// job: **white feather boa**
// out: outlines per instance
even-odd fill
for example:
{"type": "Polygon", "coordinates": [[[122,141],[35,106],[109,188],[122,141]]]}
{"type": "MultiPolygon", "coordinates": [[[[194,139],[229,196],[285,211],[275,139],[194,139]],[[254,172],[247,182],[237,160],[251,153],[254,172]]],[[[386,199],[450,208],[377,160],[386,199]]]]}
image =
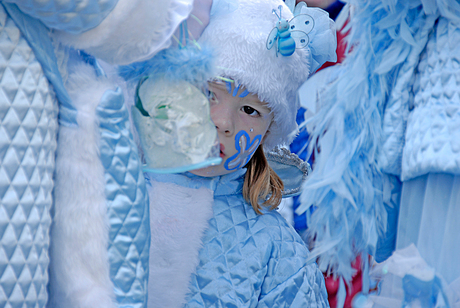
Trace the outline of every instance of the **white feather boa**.
{"type": "Polygon", "coordinates": [[[54,198],[54,215],[51,229],[50,264],[50,300],[47,307],[95,307],[102,308],[115,307],[114,301],[113,287],[109,274],[108,251],[108,231],[109,227],[105,194],[105,188],[104,169],[99,157],[99,127],[95,110],[102,96],[107,89],[114,89],[107,80],[98,79],[91,67],[81,66],[76,73],[69,76],[68,85],[68,92],[78,112],[78,128],[60,126],[59,130],[56,163],[54,198]]]}
{"type": "Polygon", "coordinates": [[[210,189],[204,188],[196,189],[179,186],[175,184],[152,181],[152,187],[149,187],[151,239],[149,273],[149,293],[148,308],[165,307],[171,308],[182,307],[185,303],[185,299],[188,289],[191,276],[199,262],[198,254],[202,244],[202,237],[208,225],[208,220],[212,217],[213,193],[210,189]]]}

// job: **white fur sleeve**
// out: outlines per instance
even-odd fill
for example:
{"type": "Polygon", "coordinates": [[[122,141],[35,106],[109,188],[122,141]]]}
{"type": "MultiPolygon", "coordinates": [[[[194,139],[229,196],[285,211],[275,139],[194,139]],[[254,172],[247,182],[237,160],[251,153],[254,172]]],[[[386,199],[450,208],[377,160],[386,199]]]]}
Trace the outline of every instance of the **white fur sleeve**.
{"type": "Polygon", "coordinates": [[[121,65],[148,59],[160,50],[168,47],[171,43],[171,36],[181,22],[187,19],[193,7],[193,0],[119,0],[116,6],[108,16],[96,27],[81,34],[75,35],[61,31],[55,31],[55,38],[66,45],[72,46],[78,49],[83,49],[89,53],[109,63],[121,65]]]}
{"type": "Polygon", "coordinates": [[[185,300],[192,274],[199,263],[199,251],[202,246],[202,238],[213,214],[213,193],[210,189],[202,187],[198,189],[180,186],[173,183],[164,183],[151,180],[153,185],[149,189],[151,241],[149,260],[149,287],[148,308],[158,308],[162,307],[177,308],[181,307],[185,304],[185,300]]]}
{"type": "Polygon", "coordinates": [[[108,232],[109,226],[105,193],[105,187],[104,168],[99,157],[99,138],[98,123],[95,110],[106,90],[112,90],[113,86],[108,81],[96,78],[93,67],[81,66],[69,78],[67,88],[75,106],[78,111],[78,128],[60,126],[56,162],[56,169],[54,195],[54,214],[51,232],[50,257],[50,298],[47,308],[90,307],[111,308],[115,307],[113,287],[109,273],[108,250],[108,232]]]}

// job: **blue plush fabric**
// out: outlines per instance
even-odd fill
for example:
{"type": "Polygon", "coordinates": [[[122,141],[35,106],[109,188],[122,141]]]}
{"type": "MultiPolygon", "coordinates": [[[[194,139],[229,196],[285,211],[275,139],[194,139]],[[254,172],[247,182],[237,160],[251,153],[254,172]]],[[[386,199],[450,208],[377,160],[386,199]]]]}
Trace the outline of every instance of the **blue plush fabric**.
{"type": "Polygon", "coordinates": [[[314,262],[307,263],[309,252],[301,238],[277,211],[267,211],[262,215],[257,215],[250,204],[243,199],[241,192],[245,169],[221,177],[205,178],[196,176],[189,173],[178,175],[154,175],[155,181],[170,182],[190,188],[208,187],[214,191],[213,216],[203,239],[203,247],[199,254],[200,262],[191,279],[190,290],[187,307],[328,307],[327,295],[322,274],[314,262]]]}
{"type": "Polygon", "coordinates": [[[67,0],[6,0],[3,2],[9,2],[16,3],[22,12],[43,22],[47,27],[65,31],[74,34],[78,34],[91,29],[99,25],[117,4],[118,0],[96,0],[89,1],[67,0]]]}

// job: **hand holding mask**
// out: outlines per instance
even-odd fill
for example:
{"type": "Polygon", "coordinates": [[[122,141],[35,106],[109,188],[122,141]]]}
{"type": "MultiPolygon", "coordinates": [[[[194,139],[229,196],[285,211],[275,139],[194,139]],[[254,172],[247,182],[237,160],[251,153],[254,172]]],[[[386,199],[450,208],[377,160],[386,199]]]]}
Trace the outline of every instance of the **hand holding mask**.
{"type": "Polygon", "coordinates": [[[132,110],[133,121],[139,134],[140,143],[144,152],[145,163],[144,170],[148,172],[165,173],[183,172],[194,169],[207,167],[211,165],[220,164],[221,160],[219,156],[219,144],[215,127],[210,116],[208,98],[197,88],[187,81],[180,80],[172,82],[161,78],[145,78],[140,81],[136,93],[136,103],[132,110]]]}

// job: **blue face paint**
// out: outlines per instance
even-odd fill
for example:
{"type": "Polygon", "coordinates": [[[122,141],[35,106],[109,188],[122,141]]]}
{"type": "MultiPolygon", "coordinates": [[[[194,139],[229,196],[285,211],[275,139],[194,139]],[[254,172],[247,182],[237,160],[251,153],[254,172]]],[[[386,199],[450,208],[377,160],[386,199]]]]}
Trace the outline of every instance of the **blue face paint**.
{"type": "Polygon", "coordinates": [[[232,94],[232,83],[229,81],[225,81],[227,92],[230,94],[232,94]]]}
{"type": "Polygon", "coordinates": [[[253,154],[260,144],[263,135],[256,135],[251,143],[249,134],[246,131],[242,130],[236,134],[235,139],[235,146],[237,153],[231,157],[226,160],[224,164],[224,168],[229,171],[239,169],[245,166],[251,158],[253,154]]]}
{"type": "Polygon", "coordinates": [[[249,96],[249,92],[246,88],[239,96],[239,97],[243,98],[247,96],[248,94],[249,96]]]}
{"type": "MultiPolygon", "coordinates": [[[[236,96],[238,92],[241,87],[241,85],[235,85],[235,87],[233,91],[232,90],[232,83],[228,81],[225,81],[226,85],[227,92],[233,96],[234,97],[236,96]]],[[[245,97],[249,95],[250,93],[246,88],[238,97],[244,98],[245,97]]]]}

